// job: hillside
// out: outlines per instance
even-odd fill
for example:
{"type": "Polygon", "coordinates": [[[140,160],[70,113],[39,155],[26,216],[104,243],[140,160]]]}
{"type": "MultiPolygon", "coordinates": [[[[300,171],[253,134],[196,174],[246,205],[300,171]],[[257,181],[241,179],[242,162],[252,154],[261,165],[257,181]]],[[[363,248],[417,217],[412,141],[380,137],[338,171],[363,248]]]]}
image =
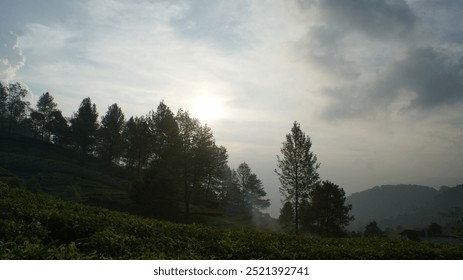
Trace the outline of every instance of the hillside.
{"type": "Polygon", "coordinates": [[[371,221],[375,220],[382,229],[389,227],[394,229],[398,226],[405,228],[412,228],[427,227],[430,223],[435,222],[440,224],[444,224],[463,218],[458,216],[450,217],[446,217],[441,214],[451,212],[459,208],[463,208],[463,186],[450,187],[443,187],[439,190],[427,186],[409,185],[387,185],[383,186],[378,186],[361,192],[352,194],[346,199],[347,203],[352,204],[352,213],[355,219],[349,228],[353,230],[363,230],[366,224],[371,221]]]}
{"type": "Polygon", "coordinates": [[[86,203],[91,205],[102,206],[113,209],[127,210],[130,202],[127,191],[133,179],[133,175],[128,170],[118,167],[109,167],[102,162],[91,158],[82,161],[78,153],[61,147],[26,137],[8,137],[1,135],[0,140],[0,180],[15,185],[25,184],[28,189],[38,192],[43,192],[57,197],[86,203]]]}
{"type": "Polygon", "coordinates": [[[0,183],[0,259],[459,259],[463,258],[463,247],[426,244],[387,238],[318,238],[245,230],[228,230],[196,225],[182,225],[150,219],[58,199],[46,195],[36,194],[0,183]]]}
{"type": "MultiPolygon", "coordinates": [[[[127,190],[138,177],[136,173],[119,166],[109,166],[104,162],[95,158],[89,157],[82,161],[80,153],[54,145],[45,143],[28,137],[0,135],[0,182],[5,182],[12,186],[21,187],[33,192],[48,194],[65,200],[83,203],[87,205],[103,207],[114,210],[129,212],[135,212],[127,190]]],[[[257,227],[274,231],[279,229],[278,222],[267,214],[254,213],[252,221],[238,217],[225,216],[220,209],[208,207],[204,205],[192,204],[189,222],[204,224],[228,228],[232,227],[247,228],[257,227]]],[[[179,203],[181,208],[183,204],[179,203]]]]}

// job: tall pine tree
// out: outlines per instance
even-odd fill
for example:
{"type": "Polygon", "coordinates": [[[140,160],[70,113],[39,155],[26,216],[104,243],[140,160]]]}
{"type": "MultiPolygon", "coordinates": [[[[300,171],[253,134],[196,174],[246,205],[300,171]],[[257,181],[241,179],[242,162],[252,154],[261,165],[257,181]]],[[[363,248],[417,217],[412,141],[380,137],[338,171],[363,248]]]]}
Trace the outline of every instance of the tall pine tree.
{"type": "Polygon", "coordinates": [[[96,141],[96,136],[99,124],[97,123],[98,115],[95,104],[92,104],[91,99],[87,96],[81,103],[80,107],[71,120],[71,128],[74,141],[77,147],[80,151],[83,159],[85,158],[88,153],[92,151],[95,145],[96,141]]]}
{"type": "Polygon", "coordinates": [[[108,165],[115,161],[117,162],[121,155],[123,150],[123,132],[125,124],[125,117],[123,113],[121,108],[115,103],[108,108],[106,115],[102,117],[101,124],[99,131],[98,152],[102,158],[106,161],[108,165]]]}
{"type": "Polygon", "coordinates": [[[317,171],[320,165],[317,161],[317,156],[311,151],[312,143],[310,139],[301,129],[299,123],[295,122],[294,123],[290,133],[286,135],[286,141],[284,141],[281,150],[282,157],[277,155],[277,166],[279,170],[275,169],[280,181],[280,192],[284,198],[284,202],[290,202],[294,209],[294,222],[296,235],[299,233],[300,221],[300,208],[303,201],[308,199],[309,192],[315,185],[319,183],[319,175],[317,171]]]}

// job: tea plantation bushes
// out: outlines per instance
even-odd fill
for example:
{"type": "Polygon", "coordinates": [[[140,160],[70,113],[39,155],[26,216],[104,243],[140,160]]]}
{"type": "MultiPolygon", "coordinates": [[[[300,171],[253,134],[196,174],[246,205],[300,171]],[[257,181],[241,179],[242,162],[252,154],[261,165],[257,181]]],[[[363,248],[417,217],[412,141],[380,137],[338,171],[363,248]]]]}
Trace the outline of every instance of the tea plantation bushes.
{"type": "Polygon", "coordinates": [[[7,259],[463,259],[463,246],[451,246],[435,245],[384,238],[319,238],[245,230],[227,230],[197,225],[183,225],[143,218],[123,213],[61,200],[40,194],[34,194],[18,188],[11,188],[0,182],[0,259],[7,259]]]}

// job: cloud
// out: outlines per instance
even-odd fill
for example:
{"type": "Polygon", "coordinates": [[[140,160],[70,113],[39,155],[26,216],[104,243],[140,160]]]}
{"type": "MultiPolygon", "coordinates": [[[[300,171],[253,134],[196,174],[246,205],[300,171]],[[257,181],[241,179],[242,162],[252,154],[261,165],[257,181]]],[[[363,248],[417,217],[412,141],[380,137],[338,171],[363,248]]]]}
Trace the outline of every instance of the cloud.
{"type": "Polygon", "coordinates": [[[323,91],[331,101],[325,109],[324,116],[329,119],[333,119],[371,116],[383,111],[387,114],[400,113],[411,110],[417,110],[427,114],[432,108],[460,108],[463,102],[463,57],[456,57],[429,47],[421,47],[408,49],[403,55],[385,67],[383,71],[378,71],[376,80],[346,87],[328,87],[323,91]]]}
{"type": "Polygon", "coordinates": [[[346,30],[353,30],[361,32],[371,38],[380,39],[397,39],[401,40],[406,36],[410,36],[410,33],[413,33],[417,19],[414,13],[404,0],[346,0],[342,1],[334,0],[324,0],[319,2],[320,8],[326,16],[328,20],[338,25],[345,26],[346,30]]]}
{"type": "Polygon", "coordinates": [[[172,20],[173,25],[181,35],[193,41],[204,40],[226,49],[242,49],[244,44],[246,44],[246,38],[241,33],[245,24],[250,15],[251,1],[214,1],[200,0],[198,1],[186,1],[188,8],[180,17],[172,20]]]}
{"type": "Polygon", "coordinates": [[[359,61],[367,56],[373,57],[378,55],[378,48],[384,48],[384,44],[391,45],[410,41],[414,36],[416,32],[418,21],[414,13],[405,1],[401,0],[392,1],[380,0],[356,0],[336,1],[332,0],[316,1],[297,0],[295,5],[297,11],[293,14],[299,15],[300,24],[305,25],[305,33],[294,44],[295,55],[310,68],[315,68],[319,71],[325,73],[325,78],[330,79],[357,80],[362,73],[362,69],[369,61],[359,61]]]}
{"type": "Polygon", "coordinates": [[[322,26],[313,26],[294,46],[298,57],[299,57],[311,67],[316,67],[318,71],[322,71],[328,75],[331,75],[337,78],[355,79],[359,76],[353,62],[348,60],[345,56],[344,48],[341,43],[344,38],[344,35],[342,30],[336,28],[320,25],[322,26]]]}
{"type": "Polygon", "coordinates": [[[26,62],[26,59],[20,46],[19,46],[17,37],[12,33],[4,33],[0,35],[0,80],[8,81],[14,79],[16,75],[16,72],[24,66],[26,62]]]}
{"type": "Polygon", "coordinates": [[[391,86],[385,86],[385,88],[396,94],[400,94],[401,90],[411,91],[416,95],[410,102],[410,108],[427,109],[442,106],[452,106],[460,105],[463,100],[463,56],[456,60],[445,53],[441,53],[430,47],[425,47],[421,48],[415,48],[408,51],[403,59],[399,60],[392,65],[388,75],[384,81],[391,86]]]}
{"type": "Polygon", "coordinates": [[[305,31],[294,44],[293,53],[305,65],[307,76],[316,76],[318,87],[314,92],[325,101],[324,106],[319,112],[324,119],[335,120],[370,117],[387,117],[412,111],[424,113],[428,110],[436,108],[459,108],[463,101],[462,90],[463,40],[461,30],[463,26],[458,19],[457,8],[461,6],[461,1],[443,1],[365,0],[348,0],[344,1],[328,0],[295,0],[299,24],[305,25],[305,31]]]}

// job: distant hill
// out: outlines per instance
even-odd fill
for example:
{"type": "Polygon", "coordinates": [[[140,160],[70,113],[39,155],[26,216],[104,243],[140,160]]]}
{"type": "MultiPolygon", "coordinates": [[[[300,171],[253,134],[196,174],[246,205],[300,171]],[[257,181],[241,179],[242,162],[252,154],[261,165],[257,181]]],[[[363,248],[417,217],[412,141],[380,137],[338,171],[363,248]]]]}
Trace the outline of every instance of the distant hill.
{"type": "Polygon", "coordinates": [[[371,221],[375,220],[382,229],[389,227],[394,229],[398,226],[405,228],[412,228],[427,227],[430,223],[435,222],[441,224],[445,224],[462,218],[458,209],[463,209],[463,185],[452,187],[442,187],[438,190],[427,186],[411,185],[385,185],[375,187],[364,191],[352,194],[346,199],[347,203],[352,204],[353,208],[351,212],[355,219],[349,227],[349,229],[363,231],[365,225],[371,221]]]}

